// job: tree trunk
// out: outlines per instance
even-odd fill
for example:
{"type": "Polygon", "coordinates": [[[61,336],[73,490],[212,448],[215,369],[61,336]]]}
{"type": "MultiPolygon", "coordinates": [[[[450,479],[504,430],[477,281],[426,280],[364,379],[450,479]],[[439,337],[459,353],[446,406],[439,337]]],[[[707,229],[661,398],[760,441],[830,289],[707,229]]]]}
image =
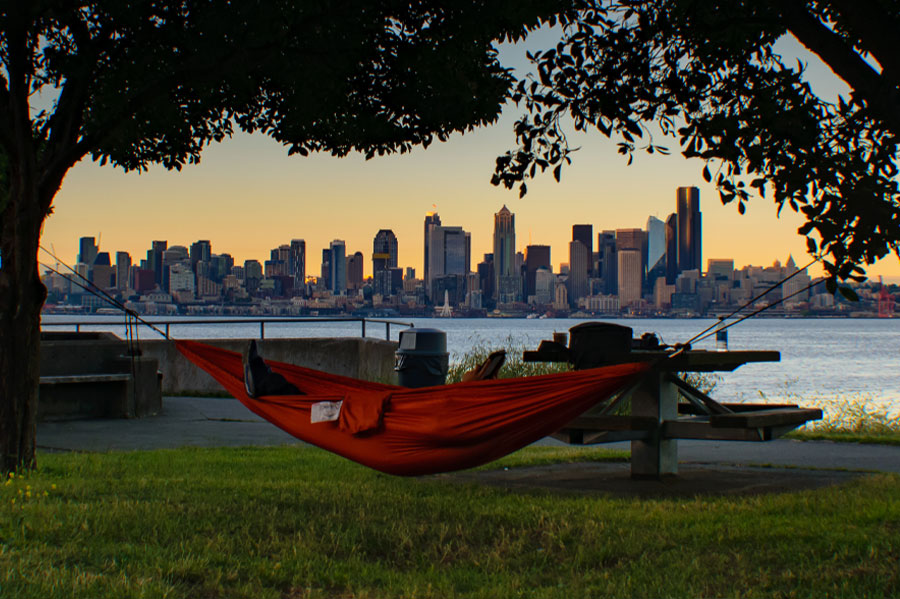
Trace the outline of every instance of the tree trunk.
{"type": "Polygon", "coordinates": [[[46,290],[39,279],[37,253],[43,216],[32,169],[12,166],[5,198],[0,197],[0,234],[0,326],[0,472],[9,472],[35,467],[36,412],[39,378],[40,325],[40,311],[46,296],[46,290]]]}

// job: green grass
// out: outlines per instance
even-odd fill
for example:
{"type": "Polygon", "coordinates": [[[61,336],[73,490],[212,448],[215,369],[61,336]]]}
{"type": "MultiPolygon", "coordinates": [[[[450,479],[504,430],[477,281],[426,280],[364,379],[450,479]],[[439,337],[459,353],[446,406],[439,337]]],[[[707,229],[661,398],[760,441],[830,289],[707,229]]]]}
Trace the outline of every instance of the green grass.
{"type": "MultiPolygon", "coordinates": [[[[623,499],[536,491],[516,494],[484,486],[448,482],[434,477],[407,479],[381,475],[315,448],[284,447],[260,449],[208,449],[102,454],[42,454],[39,470],[0,485],[0,596],[13,598],[126,597],[276,598],[435,597],[877,597],[900,595],[900,476],[871,476],[838,488],[751,497],[699,497],[691,499],[623,499]]],[[[621,454],[531,447],[496,465],[508,467],[573,459],[622,459],[621,454]]]]}

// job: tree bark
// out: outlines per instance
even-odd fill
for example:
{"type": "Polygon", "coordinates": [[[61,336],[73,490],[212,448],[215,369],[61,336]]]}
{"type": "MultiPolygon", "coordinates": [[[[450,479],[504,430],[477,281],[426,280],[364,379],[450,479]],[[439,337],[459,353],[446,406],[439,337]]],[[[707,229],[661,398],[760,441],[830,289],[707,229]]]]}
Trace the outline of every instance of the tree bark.
{"type": "Polygon", "coordinates": [[[39,377],[40,325],[40,311],[46,296],[46,290],[39,279],[37,253],[43,216],[33,169],[13,164],[9,168],[9,184],[5,198],[0,198],[0,203],[5,204],[0,215],[0,258],[2,262],[0,269],[0,472],[9,472],[35,467],[36,414],[39,377]]]}

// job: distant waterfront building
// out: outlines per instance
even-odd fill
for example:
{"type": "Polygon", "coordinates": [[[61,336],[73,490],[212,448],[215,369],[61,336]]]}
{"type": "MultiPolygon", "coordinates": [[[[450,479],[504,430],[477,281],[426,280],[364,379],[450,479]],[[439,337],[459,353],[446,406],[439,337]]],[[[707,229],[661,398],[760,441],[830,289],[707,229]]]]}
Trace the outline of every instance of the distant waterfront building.
{"type": "Polygon", "coordinates": [[[93,266],[99,252],[99,247],[96,245],[94,237],[81,237],[79,240],[79,251],[77,259],[77,262],[88,266],[88,273],[93,266]]]}
{"type": "Polygon", "coordinates": [[[572,241],[579,241],[583,244],[587,251],[588,259],[586,276],[589,278],[594,276],[593,268],[594,264],[593,257],[593,226],[589,224],[576,224],[572,226],[572,241]]]}
{"type": "Polygon", "coordinates": [[[116,289],[123,291],[131,288],[130,272],[132,264],[131,255],[127,252],[120,251],[116,253],[116,289]]]}
{"type": "Polygon", "coordinates": [[[569,260],[568,295],[569,301],[575,304],[578,299],[588,295],[588,265],[590,262],[590,255],[587,248],[581,241],[573,240],[569,245],[569,260]]]}
{"type": "Polygon", "coordinates": [[[447,227],[435,225],[430,228],[429,244],[429,258],[428,269],[430,280],[426,280],[426,291],[432,302],[439,301],[432,293],[432,284],[436,278],[448,275],[465,275],[470,271],[471,237],[462,227],[454,226],[447,227]]]}
{"type": "Polygon", "coordinates": [[[534,272],[535,289],[533,294],[529,296],[529,300],[533,299],[533,303],[539,305],[551,304],[553,302],[557,279],[556,275],[548,268],[544,267],[540,267],[534,272]]]}
{"type": "Polygon", "coordinates": [[[679,272],[678,263],[678,221],[676,213],[672,213],[666,220],[665,226],[666,238],[666,272],[665,276],[667,285],[674,285],[679,272]]]}
{"type": "MultiPolygon", "coordinates": [[[[639,261],[639,265],[637,269],[639,279],[638,284],[639,288],[638,295],[639,300],[646,273],[645,267],[646,263],[647,234],[644,230],[636,228],[616,229],[616,250],[618,254],[626,250],[632,250],[637,252],[637,258],[639,261]]],[[[622,273],[617,273],[618,285],[619,286],[618,293],[620,297],[620,305],[623,309],[629,305],[621,299],[622,291],[621,286],[623,279],[622,273]]],[[[617,259],[617,267],[620,268],[623,263],[621,259],[617,259]]],[[[633,273],[628,273],[628,281],[632,281],[633,273]]]]}
{"type": "Polygon", "coordinates": [[[375,287],[375,292],[385,297],[393,295],[393,275],[389,272],[398,267],[398,240],[391,229],[380,229],[374,238],[373,242],[372,265],[372,274],[375,287]]]}
{"type": "Polygon", "coordinates": [[[618,288],[617,266],[618,262],[616,255],[616,238],[615,231],[609,230],[605,230],[598,234],[597,256],[598,271],[597,275],[601,282],[601,286],[603,294],[610,295],[616,295],[618,288]]]}
{"type": "Polygon", "coordinates": [[[641,299],[643,260],[639,249],[631,248],[626,248],[617,250],[618,266],[618,295],[620,308],[626,308],[636,303],[641,299]]]}
{"type": "Polygon", "coordinates": [[[699,189],[695,187],[678,187],[677,193],[678,241],[678,264],[679,272],[687,270],[700,270],[702,266],[702,234],[699,189]]]}
{"type": "Polygon", "coordinates": [[[536,274],[538,270],[542,268],[552,273],[551,252],[551,247],[547,245],[530,245],[526,247],[525,260],[525,299],[536,294],[536,274]]]}
{"type": "Polygon", "coordinates": [[[354,290],[362,287],[363,280],[363,266],[364,258],[362,252],[358,251],[346,259],[347,263],[346,267],[347,277],[347,288],[354,290]]]}
{"type": "Polygon", "coordinates": [[[167,248],[167,241],[163,240],[156,240],[151,242],[151,248],[147,253],[147,259],[148,269],[153,271],[155,283],[162,288],[163,282],[163,253],[167,248]]]}
{"type": "Polygon", "coordinates": [[[294,281],[294,291],[304,290],[306,277],[306,243],[304,239],[292,239],[290,245],[290,273],[293,277],[294,281]]]}
{"type": "Polygon", "coordinates": [[[430,212],[426,214],[424,222],[424,259],[423,278],[427,289],[430,289],[430,282],[431,278],[430,265],[431,232],[434,226],[441,226],[441,221],[437,212],[430,212]]]}
{"type": "Polygon", "coordinates": [[[494,214],[493,252],[495,288],[494,286],[494,295],[497,301],[503,302],[516,301],[517,297],[510,297],[514,288],[519,288],[519,273],[516,269],[515,226],[515,217],[504,204],[499,212],[494,214]]]}
{"type": "Polygon", "coordinates": [[[190,256],[191,268],[196,274],[197,270],[197,264],[202,261],[202,262],[209,263],[212,255],[211,248],[211,242],[208,240],[199,240],[190,245],[189,256],[190,256]]]}
{"type": "Polygon", "coordinates": [[[334,295],[341,295],[346,293],[347,287],[346,243],[342,240],[336,239],[330,243],[330,289],[334,295]]]}

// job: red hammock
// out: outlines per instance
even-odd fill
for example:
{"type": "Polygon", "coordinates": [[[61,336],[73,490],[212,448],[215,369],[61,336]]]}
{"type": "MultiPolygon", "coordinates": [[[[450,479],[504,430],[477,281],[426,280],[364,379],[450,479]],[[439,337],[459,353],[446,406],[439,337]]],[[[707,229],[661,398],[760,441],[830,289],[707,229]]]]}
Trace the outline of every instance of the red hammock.
{"type": "Polygon", "coordinates": [[[490,462],[545,437],[632,382],[650,367],[645,364],[624,364],[588,370],[522,378],[481,381],[415,389],[363,381],[278,362],[268,362],[269,366],[299,388],[306,395],[248,397],[244,387],[241,354],[194,341],[178,340],[175,345],[190,360],[204,370],[250,410],[299,439],[385,473],[410,476],[464,469],[490,462]],[[343,401],[337,421],[311,422],[312,405],[322,402],[343,401]]]}

